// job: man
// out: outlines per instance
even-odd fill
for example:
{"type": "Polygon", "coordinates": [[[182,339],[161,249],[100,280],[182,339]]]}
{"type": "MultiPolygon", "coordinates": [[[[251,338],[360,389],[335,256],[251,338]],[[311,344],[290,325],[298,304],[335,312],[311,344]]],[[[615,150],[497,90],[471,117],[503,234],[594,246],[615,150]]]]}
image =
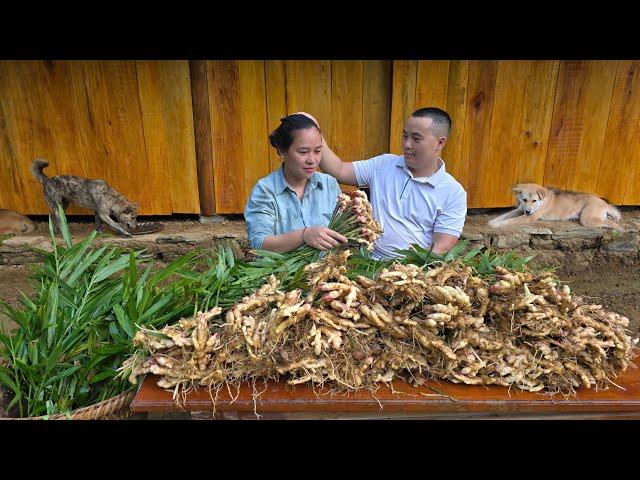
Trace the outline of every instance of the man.
{"type": "Polygon", "coordinates": [[[455,245],[462,231],[466,213],[466,191],[445,169],[445,165],[440,155],[451,130],[451,119],[447,113],[437,108],[423,108],[415,111],[404,123],[402,148],[404,156],[385,154],[366,160],[345,163],[323,142],[320,164],[320,168],[344,184],[369,188],[374,217],[382,224],[384,232],[374,244],[373,258],[392,258],[398,256],[396,250],[409,248],[412,243],[432,249],[434,253],[445,253],[455,245]]]}

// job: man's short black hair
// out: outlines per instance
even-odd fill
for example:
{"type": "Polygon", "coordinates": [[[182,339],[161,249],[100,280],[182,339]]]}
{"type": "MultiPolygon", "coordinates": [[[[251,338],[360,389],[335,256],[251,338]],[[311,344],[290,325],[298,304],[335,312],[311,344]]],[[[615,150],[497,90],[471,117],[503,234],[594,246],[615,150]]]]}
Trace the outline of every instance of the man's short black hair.
{"type": "Polygon", "coordinates": [[[452,122],[450,116],[444,111],[435,107],[428,107],[419,109],[413,112],[411,116],[418,117],[426,117],[431,118],[433,123],[431,128],[437,136],[441,136],[448,137],[450,133],[452,122]]]}

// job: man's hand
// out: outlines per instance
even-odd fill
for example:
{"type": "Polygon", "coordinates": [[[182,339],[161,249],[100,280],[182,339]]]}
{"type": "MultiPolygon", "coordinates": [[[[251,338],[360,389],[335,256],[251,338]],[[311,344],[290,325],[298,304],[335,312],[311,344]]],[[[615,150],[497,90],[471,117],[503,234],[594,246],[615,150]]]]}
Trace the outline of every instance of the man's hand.
{"type": "MultiPolygon", "coordinates": [[[[331,149],[327,143],[325,138],[322,135],[323,145],[320,163],[319,165],[322,171],[336,178],[339,182],[347,185],[358,186],[353,164],[350,162],[343,162],[331,149]]],[[[310,114],[306,112],[296,112],[296,114],[304,115],[316,123],[319,129],[320,127],[318,121],[310,114]]]]}
{"type": "Polygon", "coordinates": [[[308,227],[303,232],[303,240],[307,245],[320,250],[328,250],[348,242],[347,238],[335,231],[325,227],[308,227]]]}
{"type": "Polygon", "coordinates": [[[298,114],[306,116],[316,123],[316,124],[320,129],[319,121],[318,123],[317,119],[310,114],[306,112],[296,112],[293,114],[298,114]]]}

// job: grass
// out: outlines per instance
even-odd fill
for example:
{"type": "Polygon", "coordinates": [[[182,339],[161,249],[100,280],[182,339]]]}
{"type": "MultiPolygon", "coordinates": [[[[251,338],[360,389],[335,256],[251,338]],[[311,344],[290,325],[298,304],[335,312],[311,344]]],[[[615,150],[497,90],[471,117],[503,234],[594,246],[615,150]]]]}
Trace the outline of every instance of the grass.
{"type": "Polygon", "coordinates": [[[7,409],[13,409],[20,417],[46,415],[64,412],[95,403],[133,388],[126,380],[116,379],[116,370],[132,349],[132,338],[139,326],[161,326],[193,313],[195,294],[189,276],[181,276],[194,264],[197,253],[191,252],[155,272],[150,258],[143,251],[127,252],[113,244],[91,249],[96,233],[73,245],[66,219],[61,211],[62,246],[57,245],[51,222],[49,226],[53,251],[46,254],[42,265],[36,267],[34,273],[36,292],[32,298],[23,295],[20,309],[0,300],[0,310],[18,325],[12,332],[0,334],[0,355],[10,365],[0,367],[0,382],[15,394],[7,409]]]}

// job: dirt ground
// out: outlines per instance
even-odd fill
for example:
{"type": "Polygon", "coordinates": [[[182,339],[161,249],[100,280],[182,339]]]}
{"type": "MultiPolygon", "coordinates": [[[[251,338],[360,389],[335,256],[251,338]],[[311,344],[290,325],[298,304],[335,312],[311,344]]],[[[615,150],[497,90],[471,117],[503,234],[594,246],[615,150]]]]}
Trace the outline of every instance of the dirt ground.
{"type": "Polygon", "coordinates": [[[608,257],[596,257],[586,265],[577,265],[569,263],[563,264],[557,271],[559,278],[570,287],[573,293],[581,296],[589,303],[602,304],[604,308],[627,316],[630,321],[630,329],[636,336],[640,334],[640,260],[631,261],[624,257],[608,257]]]}
{"type": "MultiPolygon", "coordinates": [[[[10,265],[8,266],[0,266],[0,299],[6,302],[15,308],[21,305],[19,300],[21,297],[20,291],[29,296],[33,295],[35,290],[28,277],[32,270],[32,267],[28,265],[18,265],[16,266],[10,265]]],[[[5,315],[0,312],[0,332],[6,333],[9,323],[5,315]]]]}

